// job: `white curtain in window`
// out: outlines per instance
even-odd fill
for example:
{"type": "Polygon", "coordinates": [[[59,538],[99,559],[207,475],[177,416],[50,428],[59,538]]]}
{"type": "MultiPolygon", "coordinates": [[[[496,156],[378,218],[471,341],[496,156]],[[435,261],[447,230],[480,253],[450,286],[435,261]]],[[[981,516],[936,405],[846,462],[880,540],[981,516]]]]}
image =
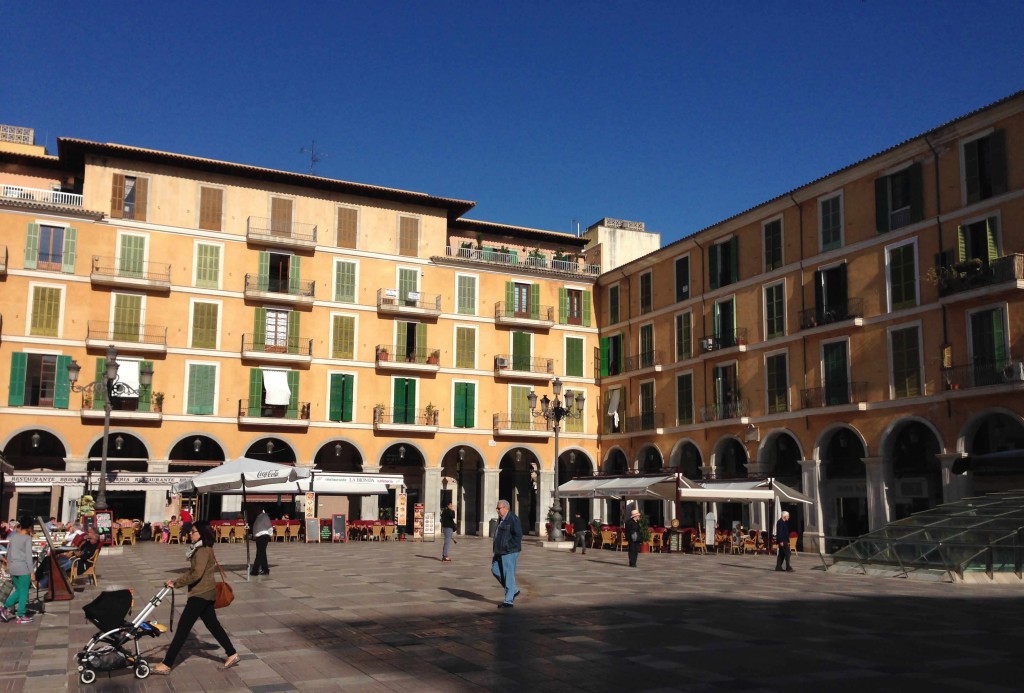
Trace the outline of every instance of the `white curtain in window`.
{"type": "Polygon", "coordinates": [[[609,399],[609,406],[607,412],[608,415],[612,417],[613,425],[617,427],[619,423],[619,416],[618,412],[621,390],[616,389],[611,391],[609,399]]]}
{"type": "MultiPolygon", "coordinates": [[[[118,360],[119,364],[118,373],[118,377],[119,381],[130,387],[137,393],[140,387],[140,362],[131,360],[118,360]]],[[[126,393],[123,397],[138,397],[137,394],[126,393]]]]}
{"type": "Polygon", "coordinates": [[[280,405],[288,405],[290,401],[290,389],[288,384],[286,371],[272,370],[263,370],[263,382],[266,393],[265,404],[277,406],[280,405]]]}

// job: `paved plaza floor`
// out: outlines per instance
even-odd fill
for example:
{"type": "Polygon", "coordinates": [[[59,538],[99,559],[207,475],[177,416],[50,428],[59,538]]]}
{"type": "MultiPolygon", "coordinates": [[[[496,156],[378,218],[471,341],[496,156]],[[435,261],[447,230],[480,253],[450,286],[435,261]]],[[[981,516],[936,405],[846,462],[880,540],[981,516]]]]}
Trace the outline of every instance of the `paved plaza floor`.
{"type": "MultiPolygon", "coordinates": [[[[486,539],[461,537],[448,564],[439,562],[441,543],[271,544],[271,575],[244,581],[245,544],[218,545],[217,553],[235,587],[235,604],[218,613],[242,658],[240,666],[221,672],[223,653],[199,623],[171,675],[136,681],[129,670],[100,675],[94,685],[79,685],[73,656],[94,632],[80,610],[99,590],[89,586],[71,601],[48,604],[32,625],[0,624],[0,691],[435,691],[806,691],[1015,691],[1021,689],[1020,643],[1024,641],[1021,587],[959,585],[825,574],[817,555],[796,556],[793,573],[776,573],[772,556],[641,555],[639,569],[628,568],[625,553],[590,549],[585,556],[526,543],[518,565],[522,592],[513,609],[497,609],[503,593],[489,573],[490,545],[486,539]]],[[[134,588],[137,608],[156,593],[162,580],[185,570],[184,547],[144,543],[99,559],[100,588],[134,588]]],[[[150,662],[158,662],[172,635],[142,641],[150,662]]],[[[168,601],[155,612],[159,622],[168,623],[168,601]]],[[[186,594],[179,590],[176,603],[180,612],[186,594]]]]}

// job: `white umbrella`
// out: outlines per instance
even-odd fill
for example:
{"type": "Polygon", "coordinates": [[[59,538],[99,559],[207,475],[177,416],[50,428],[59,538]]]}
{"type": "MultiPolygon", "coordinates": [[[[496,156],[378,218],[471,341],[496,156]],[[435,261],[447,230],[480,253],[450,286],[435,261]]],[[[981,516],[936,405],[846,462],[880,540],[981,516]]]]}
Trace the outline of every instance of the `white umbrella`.
{"type": "MultiPolygon", "coordinates": [[[[241,490],[243,497],[243,520],[245,520],[246,492],[248,488],[284,482],[292,482],[309,477],[309,469],[296,467],[244,457],[241,457],[197,475],[189,480],[176,483],[173,487],[175,492],[227,493],[233,491],[241,490]]],[[[249,538],[246,532],[246,554],[247,558],[246,579],[250,577],[251,567],[249,538]]]]}

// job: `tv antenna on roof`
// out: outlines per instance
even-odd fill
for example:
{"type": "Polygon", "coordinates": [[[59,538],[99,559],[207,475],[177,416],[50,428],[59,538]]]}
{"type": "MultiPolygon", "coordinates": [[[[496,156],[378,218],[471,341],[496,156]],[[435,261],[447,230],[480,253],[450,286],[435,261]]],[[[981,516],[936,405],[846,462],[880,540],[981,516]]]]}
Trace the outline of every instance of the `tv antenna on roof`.
{"type": "Polygon", "coordinates": [[[316,165],[320,162],[322,158],[328,155],[316,149],[316,141],[312,140],[310,148],[303,147],[299,149],[300,153],[308,153],[309,155],[310,162],[309,173],[315,175],[316,173],[316,165]]]}

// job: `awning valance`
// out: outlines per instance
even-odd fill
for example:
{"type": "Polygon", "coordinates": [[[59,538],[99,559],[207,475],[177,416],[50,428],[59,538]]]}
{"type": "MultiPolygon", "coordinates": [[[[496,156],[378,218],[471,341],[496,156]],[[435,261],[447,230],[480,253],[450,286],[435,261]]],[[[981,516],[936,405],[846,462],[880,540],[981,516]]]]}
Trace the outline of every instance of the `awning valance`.
{"type": "Polygon", "coordinates": [[[658,475],[653,476],[599,477],[587,479],[575,479],[559,486],[559,496],[566,498],[606,498],[623,499],[628,498],[673,500],[676,495],[676,475],[658,475]]]}
{"type": "Polygon", "coordinates": [[[764,502],[774,500],[778,502],[812,504],[814,500],[800,492],[773,479],[718,481],[695,481],[682,477],[679,483],[679,500],[684,501],[709,502],[764,502]]]}

